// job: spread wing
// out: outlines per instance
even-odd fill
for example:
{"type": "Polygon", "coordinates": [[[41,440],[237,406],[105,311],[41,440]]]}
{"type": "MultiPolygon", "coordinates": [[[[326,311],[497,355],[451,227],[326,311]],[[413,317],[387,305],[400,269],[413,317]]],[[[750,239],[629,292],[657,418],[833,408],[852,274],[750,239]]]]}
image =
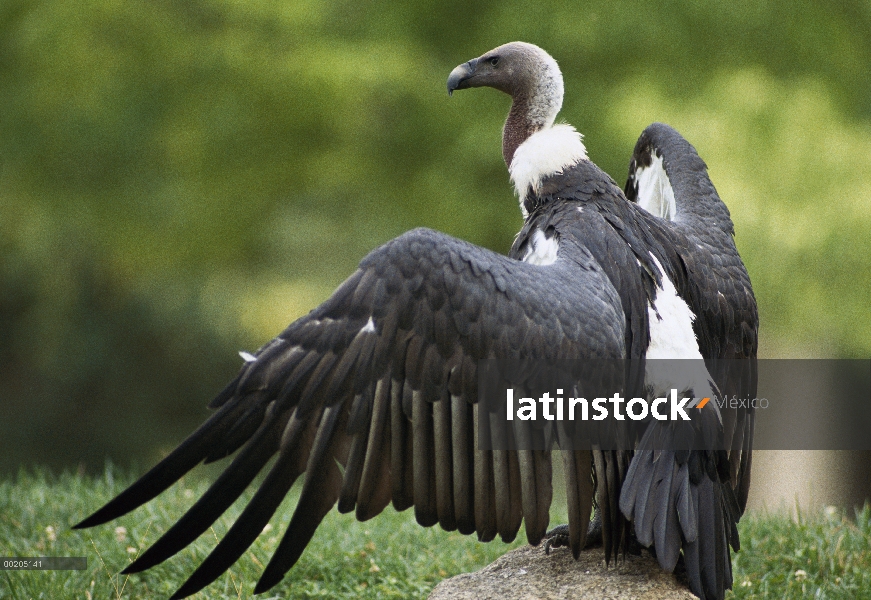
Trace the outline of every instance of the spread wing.
{"type": "MultiPolygon", "coordinates": [[[[671,127],[657,122],[644,130],[637,143],[630,166],[626,189],[627,197],[645,208],[654,210],[667,204],[669,197],[675,210],[668,212],[669,219],[655,219],[654,231],[675,253],[675,258],[680,267],[676,283],[695,315],[694,327],[701,351],[723,397],[754,398],[756,393],[756,361],[758,344],[758,311],[748,273],[734,244],[734,228],[728,209],[719,197],[707,173],[707,167],[692,145],[671,127]]],[[[733,439],[730,472],[743,513],[749,489],[749,470],[753,425],[752,410],[724,414],[724,428],[727,439],[733,439]],[[747,445],[746,455],[741,449],[747,445]]]]}
{"type": "Polygon", "coordinates": [[[707,167],[692,145],[668,125],[656,123],[646,128],[637,142],[630,165],[625,191],[628,198],[665,221],[666,229],[675,235],[668,237],[687,269],[688,301],[696,314],[699,343],[705,358],[738,359],[755,358],[757,350],[758,317],[756,303],[748,274],[734,243],[734,228],[728,208],[719,197],[707,173],[707,167]]]}
{"type": "MultiPolygon", "coordinates": [[[[631,160],[625,191],[627,197],[647,211],[652,232],[672,254],[669,266],[676,287],[695,315],[694,330],[708,370],[722,397],[754,398],[756,394],[756,359],[758,343],[758,312],[749,277],[734,242],[734,228],[728,209],[719,197],[707,173],[707,167],[692,145],[671,127],[655,122],[640,135],[631,160]]],[[[690,530],[697,532],[697,542],[683,544],[688,575],[695,591],[713,598],[722,597],[723,589],[731,586],[731,568],[727,543],[738,549],[738,538],[735,524],[745,508],[750,484],[754,414],[752,409],[724,407],[721,411],[723,440],[728,452],[704,457],[699,462],[705,467],[690,477],[698,483],[691,489],[696,511],[690,515],[690,530]]]]}
{"type": "MultiPolygon", "coordinates": [[[[538,544],[546,531],[551,494],[549,452],[477,451],[477,360],[485,358],[623,358],[624,322],[619,297],[591,256],[540,267],[514,260],[436,232],[420,229],[407,233],[372,252],[326,302],[293,324],[246,361],[239,374],[209,405],[217,411],[175,450],[130,487],[76,527],[91,527],[118,517],[154,498],[194,466],[236,453],[233,461],[194,506],[125,572],[139,572],[170,557],[202,534],[241,494],[274,454],[276,459],[251,500],[231,529],[173,598],[182,598],[202,589],[232,565],[259,534],[295,481],[304,478],[299,500],[283,538],[255,588],[255,594],[274,586],[299,558],[326,513],[336,504],[341,512],[355,511],[361,521],[379,514],[391,500],[398,511],[413,506],[419,524],[476,534],[485,542],[498,535],[513,540],[524,518],[529,541],[538,544]]],[[[569,497],[574,499],[573,529],[585,531],[592,497],[589,452],[564,453],[569,497]]]]}

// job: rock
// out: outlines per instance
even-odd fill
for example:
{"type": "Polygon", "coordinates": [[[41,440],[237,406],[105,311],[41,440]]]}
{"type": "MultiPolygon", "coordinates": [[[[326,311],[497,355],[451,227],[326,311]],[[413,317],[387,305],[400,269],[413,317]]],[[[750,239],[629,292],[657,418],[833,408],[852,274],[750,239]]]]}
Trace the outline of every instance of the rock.
{"type": "Polygon", "coordinates": [[[606,568],[602,547],[592,548],[582,552],[578,561],[574,560],[567,548],[555,549],[547,556],[542,547],[525,546],[507,553],[489,565],[476,572],[455,576],[438,584],[429,596],[429,600],[601,600],[605,599],[664,600],[696,600],[696,596],[674,575],[663,571],[655,559],[645,550],[639,555],[628,555],[625,561],[620,560],[606,568]]]}

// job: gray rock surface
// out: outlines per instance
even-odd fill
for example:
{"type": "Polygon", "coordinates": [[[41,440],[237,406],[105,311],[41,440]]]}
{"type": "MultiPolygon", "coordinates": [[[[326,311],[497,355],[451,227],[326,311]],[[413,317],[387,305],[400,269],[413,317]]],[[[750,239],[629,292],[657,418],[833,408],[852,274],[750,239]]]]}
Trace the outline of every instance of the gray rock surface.
{"type": "Polygon", "coordinates": [[[564,548],[553,550],[548,557],[542,547],[525,546],[507,553],[489,565],[474,573],[462,574],[443,581],[437,585],[430,595],[428,600],[587,600],[619,599],[658,600],[693,600],[697,598],[672,574],[663,572],[656,561],[645,549],[640,556],[630,556],[606,568],[602,547],[592,548],[582,552],[578,561],[573,560],[570,550],[564,548]]]}

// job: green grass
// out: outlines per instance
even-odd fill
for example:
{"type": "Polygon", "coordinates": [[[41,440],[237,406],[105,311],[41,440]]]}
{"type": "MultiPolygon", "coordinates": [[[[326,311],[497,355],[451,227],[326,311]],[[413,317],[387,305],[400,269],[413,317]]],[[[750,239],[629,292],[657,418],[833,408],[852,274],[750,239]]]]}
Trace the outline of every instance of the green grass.
{"type": "MultiPolygon", "coordinates": [[[[102,478],[22,472],[16,478],[0,482],[0,556],[88,556],[87,571],[0,571],[0,599],[71,598],[107,599],[168,597],[187,578],[240,513],[240,501],[194,544],[166,562],[142,574],[126,577],[117,573],[163,533],[208,486],[205,480],[186,479],[131,515],[92,530],[72,531],[70,526],[94,510],[132,480],[109,467],[102,478]]],[[[474,538],[416,526],[412,510],[400,514],[390,509],[368,523],[358,523],[349,515],[329,514],[301,559],[277,587],[257,598],[424,598],[439,580],[458,573],[478,569],[521,542],[480,544],[474,538]]],[[[743,550],[734,556],[736,598],[871,598],[871,509],[867,507],[854,516],[830,509],[794,520],[780,515],[748,514],[740,523],[743,550]]],[[[250,598],[253,586],[278,543],[293,502],[292,496],[279,510],[270,527],[227,573],[194,599],[250,598]]],[[[565,522],[564,505],[556,503],[551,522],[565,522]]]]}
{"type": "Polygon", "coordinates": [[[842,599],[871,598],[871,509],[867,503],[864,508],[849,515],[833,507],[809,515],[800,513],[797,519],[773,515],[751,514],[745,516],[739,526],[743,550],[733,555],[734,582],[733,589],[735,598],[813,598],[842,599]]]}
{"type": "MultiPolygon", "coordinates": [[[[0,556],[88,556],[87,571],[0,571],[0,599],[85,598],[95,599],[166,598],[180,586],[214,547],[216,538],[226,532],[241,511],[246,494],[194,544],[157,567],[129,577],[117,574],[174,523],[207,487],[208,481],[186,478],[159,497],[133,513],[102,526],[86,530],[71,530],[71,526],[98,508],[133,480],[108,467],[103,478],[21,472],[15,480],[0,481],[0,556]]],[[[278,586],[258,598],[423,598],[443,578],[486,565],[510,548],[521,544],[520,538],[510,545],[497,542],[483,545],[471,537],[416,525],[412,510],[398,513],[391,508],[367,523],[358,523],[352,516],[330,512],[299,562],[278,586]]],[[[253,587],[280,540],[295,501],[293,491],[270,522],[271,526],[231,569],[203,591],[192,597],[198,600],[252,598],[253,587]]]]}

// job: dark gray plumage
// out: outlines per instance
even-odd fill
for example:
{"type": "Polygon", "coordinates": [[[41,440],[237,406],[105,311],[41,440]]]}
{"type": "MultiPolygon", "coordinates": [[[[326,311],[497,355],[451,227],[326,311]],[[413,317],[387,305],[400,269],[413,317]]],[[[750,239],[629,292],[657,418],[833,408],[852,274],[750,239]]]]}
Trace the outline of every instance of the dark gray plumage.
{"type": "MultiPolygon", "coordinates": [[[[693,147],[671,127],[657,123],[646,128],[637,142],[630,165],[626,188],[626,196],[634,202],[645,201],[638,184],[645,171],[661,169],[657,185],[667,182],[675,197],[674,213],[668,221],[652,219],[654,236],[665,242],[675,253],[679,288],[696,315],[694,330],[710,373],[724,397],[755,398],[757,382],[758,313],[748,274],[734,244],[734,228],[728,209],[720,199],[707,174],[706,166],[693,147]]],[[[728,546],[740,549],[736,524],[746,505],[750,484],[754,414],[752,409],[723,410],[722,437],[730,451],[718,455],[698,457],[695,463],[691,460],[675,482],[676,509],[687,540],[698,529],[697,541],[683,543],[682,550],[693,591],[701,597],[720,598],[732,581],[728,546]]],[[[648,476],[631,470],[624,485],[628,488],[624,511],[631,514],[633,503],[628,497],[637,493],[637,487],[646,485],[648,476]]],[[[648,456],[636,457],[638,467],[648,475],[652,469],[648,456]]]]}
{"type": "MultiPolygon", "coordinates": [[[[645,358],[651,346],[652,309],[667,280],[697,316],[693,326],[703,358],[755,357],[757,321],[748,279],[731,241],[731,223],[692,147],[661,126],[647,129],[635,151],[627,189],[631,198],[646,198],[648,177],[636,183],[652,151],[660,152],[676,198],[676,219],[668,222],[627,201],[621,189],[588,159],[579,136],[568,126],[552,126],[562,101],[562,78],[554,60],[536,46],[513,42],[466,63],[451,72],[448,90],[489,85],[510,94],[513,100],[503,135],[503,153],[527,218],[508,258],[431,230],[414,230],[373,251],[328,300],[262,347],[210,406],[217,412],[157,466],[77,527],[98,526],[154,498],[194,466],[236,453],[234,460],[197,503],[125,572],[137,572],[158,564],[190,543],[235,501],[274,454],[278,457],[237,522],[173,598],[182,598],[205,587],[234,563],[259,534],[294,482],[303,475],[303,489],[286,533],[254,590],[260,593],[275,585],[299,558],[325,514],[335,505],[365,521],[381,512],[390,501],[398,511],[413,506],[419,524],[512,541],[525,520],[527,540],[536,545],[546,536],[551,498],[551,453],[539,451],[481,451],[479,421],[490,417],[477,404],[477,361],[486,358],[645,358]]],[[[564,451],[562,455],[570,517],[567,541],[576,557],[584,545],[595,493],[599,505],[605,554],[610,559],[625,550],[632,527],[641,542],[655,546],[662,566],[671,569],[683,551],[693,590],[702,597],[720,598],[731,582],[727,541],[738,547],[734,526],[746,500],[753,414],[723,415],[733,452],[649,452],[644,440],[677,433],[647,423],[620,433],[639,442],[638,453],[601,449],[564,451]]],[[[648,383],[643,369],[627,372],[626,390],[640,394],[648,383]]],[[[752,387],[752,380],[719,380],[716,370],[710,374],[722,390],[752,387]]],[[[692,436],[725,435],[711,415],[692,436]]],[[[569,431],[557,427],[557,439],[565,444],[569,431]]],[[[519,428],[519,435],[541,435],[519,428]]]]}
{"type": "MultiPolygon", "coordinates": [[[[518,185],[527,219],[511,255],[522,258],[536,231],[560,241],[583,240],[618,291],[626,317],[625,342],[628,358],[645,357],[650,339],[649,304],[658,294],[659,281],[650,260],[663,264],[667,276],[696,317],[692,324],[698,347],[720,396],[754,397],[758,318],[750,281],[734,245],[731,219],[708,177],[704,163],[682,137],[667,126],[655,124],[641,135],[632,162],[626,189],[630,199],[637,200],[640,189],[645,210],[639,211],[621,202],[609,178],[586,160],[568,162],[529,187],[518,185]],[[722,360],[745,359],[738,364],[722,360]],[[572,209],[582,208],[581,217],[572,209]]],[[[686,434],[653,424],[639,443],[637,455],[627,469],[628,455],[594,451],[594,465],[606,556],[615,555],[624,545],[628,528],[622,515],[633,520],[632,526],[642,543],[655,546],[662,567],[673,570],[680,550],[685,556],[692,589],[702,597],[720,598],[732,582],[728,545],[738,548],[736,523],[745,506],[749,486],[753,423],[753,411],[723,410],[723,425],[707,421],[705,430],[690,434],[725,445],[729,452],[653,453],[649,445],[686,434]]],[[[508,44],[456,68],[449,80],[449,89],[485,85],[510,91],[499,79],[500,62],[514,53],[535,54],[537,49],[521,44],[508,44]]],[[[524,120],[515,118],[534,103],[535,93],[515,98],[503,138],[503,154],[517,184],[516,140],[543,130],[535,119],[524,120]]],[[[584,538],[570,523],[572,549],[577,554],[584,538]]],[[[570,513],[586,514],[584,506],[570,507],[570,513]]]]}
{"type": "MultiPolygon", "coordinates": [[[[323,516],[342,497],[342,511],[357,510],[361,519],[377,515],[391,499],[398,511],[413,505],[419,523],[478,533],[483,540],[498,534],[513,540],[523,515],[521,506],[535,505],[535,485],[523,496],[517,484],[520,466],[514,455],[474,452],[477,387],[477,360],[488,356],[617,358],[623,355],[623,324],[618,297],[591,256],[581,257],[583,267],[560,265],[548,270],[504,257],[434,231],[419,229],[401,236],[365,257],[358,270],[324,304],[293,324],[260,351],[210,406],[218,411],[161,463],[78,527],[90,527],[114,519],[158,495],[199,462],[215,460],[240,450],[233,462],[184,517],[124,572],[138,572],[161,562],[197,538],[231,505],[275,452],[279,456],[246,510],[213,552],[174,597],[185,597],[209,584],[239,557],[262,529],[296,479],[305,473],[303,491],[288,530],[256,589],[266,591],[295,563],[323,516]],[[528,332],[522,340],[502,335],[503,329],[520,325],[528,332]],[[452,431],[435,443],[435,431],[452,431]],[[578,320],[575,311],[591,314],[589,319],[578,320]],[[496,508],[495,527],[487,506],[496,508]],[[344,479],[335,463],[345,464],[344,479]]],[[[528,536],[537,543],[547,526],[545,505],[527,524],[536,530],[528,536]]]]}

